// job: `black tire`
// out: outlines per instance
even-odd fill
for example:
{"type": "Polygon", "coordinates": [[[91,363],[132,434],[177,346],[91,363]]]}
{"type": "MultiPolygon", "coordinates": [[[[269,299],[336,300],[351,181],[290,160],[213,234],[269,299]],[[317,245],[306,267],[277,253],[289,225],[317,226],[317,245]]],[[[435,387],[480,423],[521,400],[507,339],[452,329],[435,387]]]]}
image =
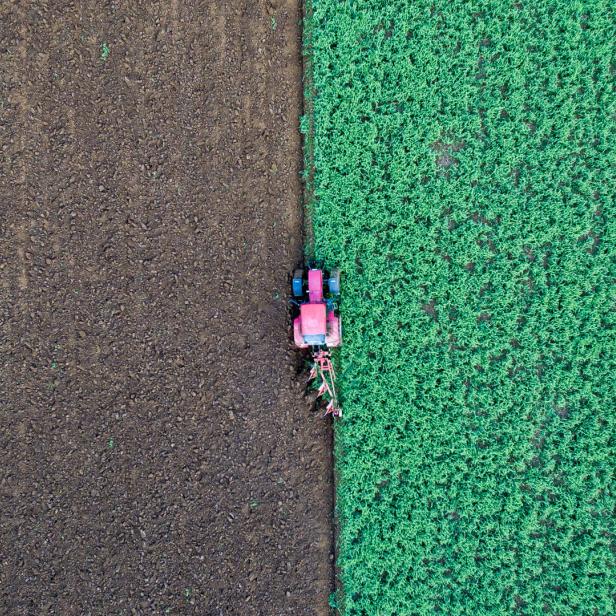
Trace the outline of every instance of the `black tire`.
{"type": "Polygon", "coordinates": [[[292,286],[293,296],[297,298],[303,297],[304,293],[303,288],[304,269],[299,268],[294,271],[293,278],[292,286]]]}
{"type": "Polygon", "coordinates": [[[331,270],[329,279],[328,280],[328,287],[330,294],[336,296],[340,295],[340,270],[336,268],[336,269],[331,270]]]}

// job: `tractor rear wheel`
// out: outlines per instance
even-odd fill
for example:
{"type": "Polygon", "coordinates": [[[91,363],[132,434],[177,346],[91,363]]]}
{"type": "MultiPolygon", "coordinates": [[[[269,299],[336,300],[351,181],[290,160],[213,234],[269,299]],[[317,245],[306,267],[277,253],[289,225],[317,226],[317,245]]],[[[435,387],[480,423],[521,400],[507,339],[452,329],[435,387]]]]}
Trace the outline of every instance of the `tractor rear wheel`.
{"type": "Polygon", "coordinates": [[[331,270],[330,275],[328,282],[329,293],[336,296],[340,294],[340,270],[336,268],[336,269],[331,270]]]}

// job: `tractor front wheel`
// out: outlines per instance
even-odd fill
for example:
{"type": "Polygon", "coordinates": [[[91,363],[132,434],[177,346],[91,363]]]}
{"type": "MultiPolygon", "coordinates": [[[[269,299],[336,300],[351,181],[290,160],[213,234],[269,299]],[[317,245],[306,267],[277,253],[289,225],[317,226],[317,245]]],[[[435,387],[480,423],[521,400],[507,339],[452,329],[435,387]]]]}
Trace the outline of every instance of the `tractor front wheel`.
{"type": "Polygon", "coordinates": [[[330,272],[330,276],[328,282],[329,293],[336,296],[340,294],[340,269],[334,269],[330,272]]]}
{"type": "Polygon", "coordinates": [[[294,272],[292,282],[292,288],[293,296],[297,298],[303,297],[304,293],[304,285],[303,281],[304,277],[304,273],[303,269],[296,269],[294,272]]]}

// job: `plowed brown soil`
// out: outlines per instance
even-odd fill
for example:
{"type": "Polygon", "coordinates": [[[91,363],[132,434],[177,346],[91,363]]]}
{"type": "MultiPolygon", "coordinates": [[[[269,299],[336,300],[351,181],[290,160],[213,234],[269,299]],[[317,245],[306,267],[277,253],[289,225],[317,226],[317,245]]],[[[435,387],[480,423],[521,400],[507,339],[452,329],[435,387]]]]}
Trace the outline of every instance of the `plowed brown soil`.
{"type": "Polygon", "coordinates": [[[2,1],[0,12],[0,615],[122,615],[126,614],[275,615],[326,614],[331,582],[331,495],[328,424],[311,410],[296,376],[297,356],[289,344],[288,273],[301,257],[300,144],[297,128],[301,102],[299,8],[296,0],[2,1]]]}

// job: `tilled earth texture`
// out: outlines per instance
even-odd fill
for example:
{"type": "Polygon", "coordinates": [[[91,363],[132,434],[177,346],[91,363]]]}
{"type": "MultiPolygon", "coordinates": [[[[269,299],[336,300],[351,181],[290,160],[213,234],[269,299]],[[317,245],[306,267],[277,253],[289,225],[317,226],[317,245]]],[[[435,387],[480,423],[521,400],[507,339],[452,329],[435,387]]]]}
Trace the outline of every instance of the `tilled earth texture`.
{"type": "Polygon", "coordinates": [[[326,614],[331,584],[331,477],[328,425],[311,409],[295,376],[299,361],[289,343],[287,273],[301,256],[300,147],[297,124],[301,101],[299,8],[295,0],[158,1],[4,2],[0,4],[1,283],[0,478],[0,615],[140,614],[267,615],[326,614]]]}

